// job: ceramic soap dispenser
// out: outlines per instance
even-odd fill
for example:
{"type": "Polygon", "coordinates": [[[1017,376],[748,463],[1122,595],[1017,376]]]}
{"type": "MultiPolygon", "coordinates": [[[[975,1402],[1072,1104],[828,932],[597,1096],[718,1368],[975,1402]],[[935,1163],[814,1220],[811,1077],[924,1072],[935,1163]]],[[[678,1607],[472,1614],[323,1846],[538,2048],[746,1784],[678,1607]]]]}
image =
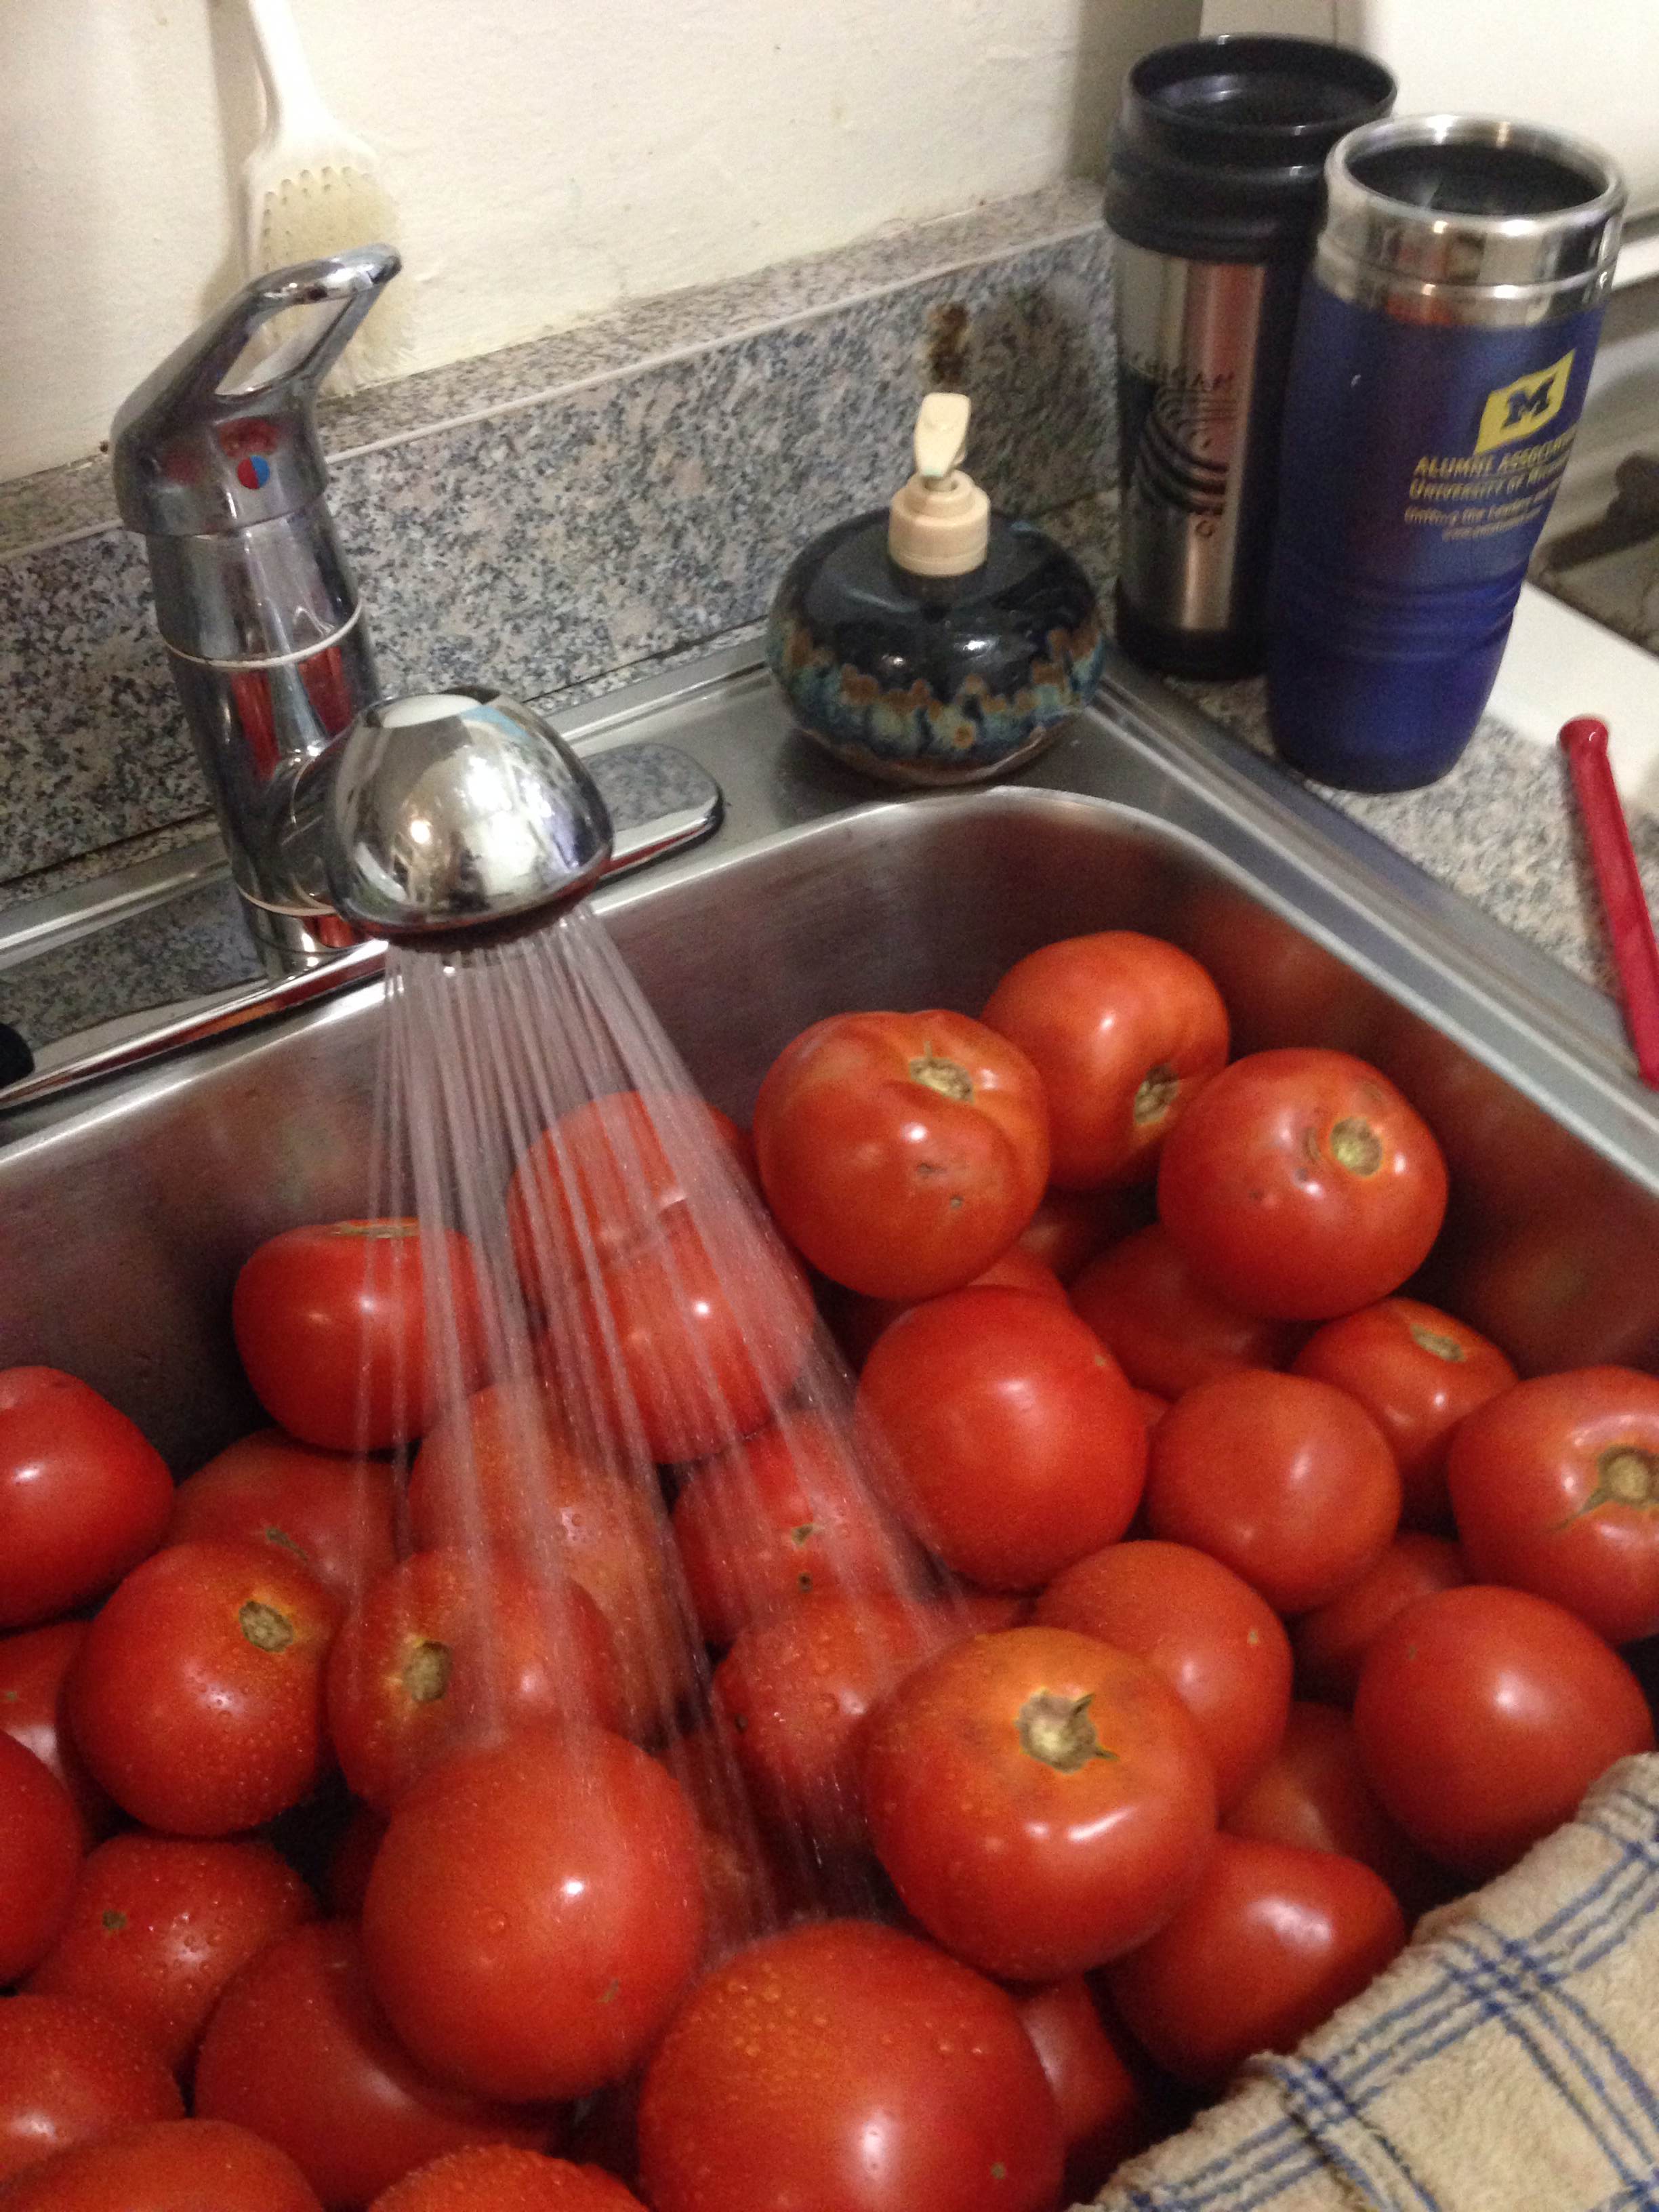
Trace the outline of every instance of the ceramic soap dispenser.
{"type": "Polygon", "coordinates": [[[767,659],[800,728],[844,763],[886,781],[945,786],[987,779],[1030,758],[1088,698],[1105,649],[1096,595],[1078,562],[1036,527],[994,514],[985,493],[962,469],[970,407],[966,396],[937,392],[923,400],[915,431],[915,471],[888,507],[844,522],[809,544],[787,569],[769,613],[767,659]]]}

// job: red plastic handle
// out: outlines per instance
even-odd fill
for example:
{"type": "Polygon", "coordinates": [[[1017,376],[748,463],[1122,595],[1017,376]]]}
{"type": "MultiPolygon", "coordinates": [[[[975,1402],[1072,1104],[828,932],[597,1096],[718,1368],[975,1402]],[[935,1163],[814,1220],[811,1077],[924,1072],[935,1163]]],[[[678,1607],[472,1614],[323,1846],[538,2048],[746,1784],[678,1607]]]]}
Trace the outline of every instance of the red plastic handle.
{"type": "Polygon", "coordinates": [[[1627,1028],[1644,1082],[1659,1090],[1659,948],[1607,751],[1608,734],[1605,724],[1592,717],[1577,717],[1565,725],[1559,733],[1585,828],[1625,1005],[1627,1028]]]}

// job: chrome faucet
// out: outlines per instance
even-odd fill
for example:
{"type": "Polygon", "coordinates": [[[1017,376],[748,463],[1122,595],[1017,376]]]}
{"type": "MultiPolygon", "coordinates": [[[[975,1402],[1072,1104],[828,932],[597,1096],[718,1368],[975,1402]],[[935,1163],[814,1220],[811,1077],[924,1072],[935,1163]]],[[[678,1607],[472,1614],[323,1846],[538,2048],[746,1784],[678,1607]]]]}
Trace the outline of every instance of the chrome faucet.
{"type": "Polygon", "coordinates": [[[591,779],[549,725],[492,690],[459,687],[417,698],[383,701],[360,600],[324,499],[327,475],[313,417],[320,381],[400,265],[392,250],[375,245],[255,279],[172,355],[126,401],[113,425],[112,464],[120,517],[148,540],[159,627],[217,813],[252,933],[270,974],[301,974],[371,936],[430,935],[513,921],[577,895],[605,872],[611,855],[610,821],[591,779]]]}

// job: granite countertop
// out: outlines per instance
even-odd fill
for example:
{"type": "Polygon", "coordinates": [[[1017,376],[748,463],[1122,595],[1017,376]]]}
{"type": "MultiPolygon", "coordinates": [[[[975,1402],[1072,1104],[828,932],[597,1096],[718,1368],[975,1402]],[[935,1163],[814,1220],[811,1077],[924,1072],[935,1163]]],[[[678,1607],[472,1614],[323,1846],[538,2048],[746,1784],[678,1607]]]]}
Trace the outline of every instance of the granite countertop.
{"type": "MultiPolygon", "coordinates": [[[[1360,794],[1312,783],[1286,766],[1282,771],[1363,825],[1437,879],[1604,991],[1615,988],[1605,928],[1563,757],[1487,715],[1456,769],[1434,786],[1402,794],[1360,794]]],[[[1263,683],[1257,678],[1231,683],[1180,683],[1172,687],[1212,719],[1224,736],[1271,759],[1263,683]]],[[[1069,544],[1108,598],[1115,572],[1115,499],[1103,495],[1079,503],[1047,524],[1069,544]]],[[[1659,912],[1659,817],[1632,811],[1632,834],[1650,906],[1659,912]]]]}

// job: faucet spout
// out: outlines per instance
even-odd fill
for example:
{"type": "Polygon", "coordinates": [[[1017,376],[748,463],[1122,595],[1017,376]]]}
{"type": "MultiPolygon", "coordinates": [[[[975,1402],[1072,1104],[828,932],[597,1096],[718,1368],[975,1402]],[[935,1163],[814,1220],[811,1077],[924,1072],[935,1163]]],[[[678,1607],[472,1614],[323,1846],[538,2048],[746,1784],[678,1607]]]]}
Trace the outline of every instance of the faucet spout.
{"type": "Polygon", "coordinates": [[[296,787],[284,861],[295,879],[318,887],[339,915],[370,935],[398,940],[452,937],[510,927],[570,902],[598,881],[611,860],[612,830],[603,800],[584,767],[552,727],[529,708],[489,688],[459,688],[379,702],[364,709],[341,738],[304,771],[296,787]]]}

